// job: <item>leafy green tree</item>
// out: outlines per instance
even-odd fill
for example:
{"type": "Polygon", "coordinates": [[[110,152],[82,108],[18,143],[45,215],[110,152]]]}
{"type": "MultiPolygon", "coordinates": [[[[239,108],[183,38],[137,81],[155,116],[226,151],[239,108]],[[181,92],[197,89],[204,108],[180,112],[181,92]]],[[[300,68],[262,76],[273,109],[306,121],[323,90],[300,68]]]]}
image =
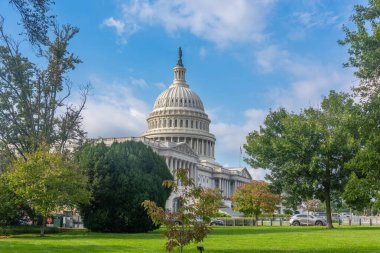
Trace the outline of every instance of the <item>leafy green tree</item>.
{"type": "MultiPolygon", "coordinates": [[[[19,34],[8,35],[4,26],[4,18],[7,14],[0,11],[0,174],[4,172],[10,163],[20,156],[26,161],[30,153],[37,152],[42,143],[46,144],[49,149],[61,152],[67,152],[66,143],[70,140],[81,143],[85,135],[81,125],[82,121],[81,112],[84,107],[88,91],[88,85],[82,91],[83,100],[77,107],[69,102],[72,86],[68,76],[69,72],[81,61],[69,51],[69,46],[72,39],[79,30],[75,27],[67,25],[60,28],[56,24],[53,16],[49,14],[49,9],[55,3],[50,0],[9,0],[10,4],[16,8],[20,15],[21,19],[20,25],[24,26],[24,31],[30,44],[38,50],[36,55],[39,59],[39,63],[35,64],[24,56],[20,48],[21,44],[13,39],[19,34]]],[[[9,213],[9,217],[2,216],[3,220],[14,220],[15,215],[27,212],[29,216],[34,216],[27,204],[16,205],[21,199],[15,200],[18,196],[8,189],[0,191],[0,199],[10,202],[2,204],[4,208],[2,214],[8,213],[4,210],[12,210],[11,206],[15,206],[14,213],[9,213]]]]}
{"type": "Polygon", "coordinates": [[[354,208],[360,210],[371,205],[373,200],[379,203],[380,181],[380,131],[379,127],[380,123],[380,96],[374,96],[366,101],[361,103],[362,112],[356,116],[359,123],[359,142],[361,147],[356,155],[347,163],[347,167],[353,171],[353,175],[351,176],[349,185],[347,187],[344,197],[349,205],[354,208]]]}
{"type": "Polygon", "coordinates": [[[368,6],[358,5],[355,6],[355,12],[351,17],[351,19],[354,23],[354,29],[351,29],[347,26],[343,26],[343,30],[345,33],[345,38],[339,41],[340,45],[349,45],[348,51],[349,57],[348,62],[343,65],[347,67],[354,67],[356,70],[355,75],[360,78],[361,85],[355,89],[364,97],[371,96],[371,94],[379,95],[380,75],[380,0],[368,0],[368,6]]]}
{"type": "Polygon", "coordinates": [[[163,180],[172,179],[172,176],[162,157],[153,152],[153,150],[142,143],[133,142],[115,143],[108,147],[103,143],[85,146],[78,156],[78,161],[81,167],[87,170],[87,174],[89,178],[89,189],[91,193],[91,200],[89,204],[82,205],[80,209],[83,220],[86,227],[94,231],[111,232],[144,232],[152,230],[156,228],[146,213],[141,204],[145,199],[152,199],[160,206],[164,206],[166,201],[170,194],[170,190],[164,188],[161,184],[163,180]]]}
{"type": "Polygon", "coordinates": [[[360,210],[370,205],[371,200],[375,200],[380,203],[378,193],[380,190],[380,166],[380,127],[380,67],[380,0],[369,0],[367,6],[361,5],[356,5],[351,20],[354,24],[352,29],[344,25],[345,39],[339,41],[340,44],[349,46],[348,50],[349,56],[348,62],[343,65],[347,67],[352,67],[356,69],[355,75],[359,78],[360,85],[353,90],[361,97],[360,105],[363,111],[357,115],[359,125],[359,139],[361,148],[356,156],[348,163],[348,167],[355,171],[350,178],[350,182],[344,196],[349,204],[353,207],[360,210]]]}
{"type": "Polygon", "coordinates": [[[348,94],[337,93],[332,91],[328,97],[323,100],[320,108],[308,108],[298,114],[290,113],[283,109],[269,113],[259,131],[254,131],[247,136],[247,142],[244,146],[248,155],[246,162],[255,168],[259,167],[268,169],[271,173],[267,177],[276,192],[283,192],[292,197],[290,202],[301,204],[302,200],[316,198],[326,203],[327,227],[332,229],[331,208],[331,202],[340,198],[351,172],[345,168],[345,164],[357,153],[358,145],[355,139],[356,121],[351,118],[358,113],[358,109],[354,104],[353,100],[348,94]]]}
{"type": "Polygon", "coordinates": [[[267,182],[261,181],[257,181],[253,180],[251,183],[243,185],[243,186],[237,189],[233,196],[232,201],[235,210],[240,211],[247,215],[251,215],[255,217],[256,222],[255,223],[258,227],[258,218],[260,214],[264,213],[273,213],[277,209],[277,205],[280,203],[281,199],[280,195],[275,194],[270,191],[267,182]]]}
{"type": "Polygon", "coordinates": [[[87,178],[83,172],[79,167],[59,153],[49,153],[47,148],[42,148],[38,151],[30,154],[26,154],[27,160],[20,158],[11,163],[10,168],[2,176],[8,186],[14,193],[26,201],[36,214],[41,215],[43,219],[41,230],[41,236],[43,236],[46,222],[46,217],[65,208],[71,208],[75,207],[80,203],[84,203],[88,201],[89,197],[89,193],[86,188],[87,182],[87,178]]]}
{"type": "Polygon", "coordinates": [[[48,63],[46,69],[40,69],[21,54],[17,45],[8,37],[4,34],[0,23],[0,43],[0,156],[19,156],[27,159],[25,154],[35,152],[43,142],[50,148],[54,148],[62,153],[66,148],[67,140],[83,140],[85,133],[82,128],[81,121],[81,112],[86,101],[87,89],[84,90],[82,103],[77,107],[68,102],[70,94],[70,82],[66,75],[81,61],[68,51],[69,41],[79,32],[77,28],[66,26],[61,30],[57,29],[55,33],[56,37],[49,45],[49,49],[46,53],[48,63]]]}
{"type": "Polygon", "coordinates": [[[21,23],[23,26],[30,43],[33,45],[47,45],[49,40],[48,35],[49,27],[53,26],[54,22],[54,17],[48,14],[50,7],[55,3],[51,0],[9,0],[10,4],[11,4],[17,9],[20,14],[21,18],[21,23]]]}
{"type": "Polygon", "coordinates": [[[156,225],[165,224],[165,230],[164,234],[167,239],[166,245],[166,250],[171,251],[176,247],[178,247],[179,252],[183,253],[183,247],[193,242],[199,243],[204,240],[204,239],[210,231],[210,225],[211,217],[214,217],[218,212],[219,208],[222,204],[222,197],[219,191],[215,189],[204,188],[200,186],[196,186],[193,180],[187,176],[189,172],[185,169],[178,169],[176,172],[177,181],[171,180],[164,181],[163,185],[173,190],[173,193],[181,199],[181,204],[178,210],[174,211],[166,210],[156,204],[155,201],[149,200],[144,200],[143,205],[148,214],[156,225]],[[182,182],[179,184],[176,182],[182,182]]]}
{"type": "Polygon", "coordinates": [[[29,211],[28,207],[23,199],[15,194],[14,192],[10,190],[4,179],[0,177],[0,204],[1,202],[0,209],[0,225],[17,225],[21,219],[25,216],[31,216],[34,214],[26,211],[29,211]]]}

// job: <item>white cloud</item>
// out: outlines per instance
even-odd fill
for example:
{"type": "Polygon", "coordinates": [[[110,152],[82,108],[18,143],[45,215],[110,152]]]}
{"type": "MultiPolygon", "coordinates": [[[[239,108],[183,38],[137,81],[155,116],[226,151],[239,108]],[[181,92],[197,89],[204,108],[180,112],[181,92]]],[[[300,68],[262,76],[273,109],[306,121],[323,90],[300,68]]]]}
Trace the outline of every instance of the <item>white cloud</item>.
{"type": "Polygon", "coordinates": [[[289,54],[284,50],[282,50],[276,45],[271,45],[263,49],[256,52],[256,62],[257,64],[263,72],[272,72],[274,69],[274,62],[275,62],[281,57],[285,57],[289,54]]]}
{"type": "MultiPolygon", "coordinates": [[[[138,30],[141,25],[159,25],[165,28],[167,32],[172,34],[179,31],[183,30],[191,32],[193,35],[212,42],[221,47],[224,47],[234,43],[247,42],[255,42],[262,41],[265,36],[266,19],[267,15],[275,0],[237,0],[233,1],[225,0],[196,0],[192,1],[182,0],[173,1],[159,0],[154,1],[140,0],[142,1],[135,0],[122,4],[122,18],[118,21],[124,24],[122,34],[128,36],[138,30]]],[[[113,17],[106,20],[116,21],[113,17]]],[[[116,22],[111,22],[114,27],[116,22]]]]}
{"type": "Polygon", "coordinates": [[[105,81],[95,77],[91,77],[91,83],[98,89],[96,95],[90,96],[83,113],[84,121],[84,127],[90,138],[105,137],[140,136],[146,127],[146,119],[150,111],[149,106],[143,101],[135,97],[129,87],[132,84],[105,81]],[[99,90],[102,87],[106,87],[103,93],[99,90]]]}
{"type": "Polygon", "coordinates": [[[276,45],[270,45],[256,53],[256,63],[264,73],[268,72],[285,73],[288,79],[281,87],[276,87],[268,91],[268,96],[273,102],[274,108],[282,106],[290,110],[297,110],[304,107],[313,106],[318,106],[324,96],[326,96],[330,90],[348,91],[354,82],[354,78],[352,74],[349,70],[314,59],[310,59],[303,56],[299,56],[292,54],[276,45]]]}
{"type": "Polygon", "coordinates": [[[339,18],[339,16],[330,11],[325,11],[318,10],[314,11],[310,11],[294,12],[293,15],[296,19],[296,22],[302,25],[307,28],[319,27],[338,24],[337,23],[339,18]]]}
{"type": "Polygon", "coordinates": [[[141,78],[135,79],[137,78],[131,78],[130,81],[131,79],[131,84],[135,86],[137,86],[141,88],[147,88],[148,86],[147,82],[143,79],[141,78]]]}
{"type": "Polygon", "coordinates": [[[110,27],[111,27],[115,28],[118,35],[122,35],[125,31],[125,25],[123,21],[114,19],[115,18],[111,17],[107,19],[106,18],[103,22],[103,25],[110,27]]]}

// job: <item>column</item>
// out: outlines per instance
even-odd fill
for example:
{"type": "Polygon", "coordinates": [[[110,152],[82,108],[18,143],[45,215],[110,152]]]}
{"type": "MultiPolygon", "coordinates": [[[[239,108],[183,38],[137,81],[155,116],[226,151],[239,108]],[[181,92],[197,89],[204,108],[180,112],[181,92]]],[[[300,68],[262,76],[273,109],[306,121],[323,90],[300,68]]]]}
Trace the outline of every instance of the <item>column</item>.
{"type": "Polygon", "coordinates": [[[228,179],[227,181],[228,195],[227,197],[230,198],[231,193],[230,192],[230,182],[228,179]]]}

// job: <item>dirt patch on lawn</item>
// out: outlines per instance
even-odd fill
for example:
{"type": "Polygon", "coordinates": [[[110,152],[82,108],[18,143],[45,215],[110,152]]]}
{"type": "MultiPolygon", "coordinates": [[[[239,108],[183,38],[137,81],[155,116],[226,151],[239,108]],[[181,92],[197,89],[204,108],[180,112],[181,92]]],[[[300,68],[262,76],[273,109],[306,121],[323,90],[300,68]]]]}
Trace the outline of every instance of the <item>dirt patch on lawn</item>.
{"type": "Polygon", "coordinates": [[[8,236],[0,236],[0,241],[2,239],[6,239],[10,237],[8,236]]]}

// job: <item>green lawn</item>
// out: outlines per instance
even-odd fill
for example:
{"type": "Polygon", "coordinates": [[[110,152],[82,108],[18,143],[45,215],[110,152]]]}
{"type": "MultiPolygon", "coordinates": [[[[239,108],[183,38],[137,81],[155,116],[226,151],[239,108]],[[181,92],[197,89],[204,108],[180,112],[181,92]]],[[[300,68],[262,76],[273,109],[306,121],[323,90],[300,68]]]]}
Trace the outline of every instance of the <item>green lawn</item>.
{"type": "MultiPolygon", "coordinates": [[[[216,227],[208,237],[203,244],[205,248],[205,253],[211,252],[220,253],[224,252],[237,253],[260,252],[264,253],[273,252],[329,252],[333,253],[360,252],[380,252],[380,227],[343,227],[330,230],[318,227],[216,227]]],[[[36,235],[18,235],[0,239],[0,253],[27,253],[60,252],[93,253],[122,252],[166,252],[163,248],[164,240],[159,230],[154,232],[142,234],[110,234],[88,233],[71,233],[51,234],[42,239],[36,235]]],[[[197,252],[193,243],[192,245],[185,247],[185,252],[197,252]]]]}

